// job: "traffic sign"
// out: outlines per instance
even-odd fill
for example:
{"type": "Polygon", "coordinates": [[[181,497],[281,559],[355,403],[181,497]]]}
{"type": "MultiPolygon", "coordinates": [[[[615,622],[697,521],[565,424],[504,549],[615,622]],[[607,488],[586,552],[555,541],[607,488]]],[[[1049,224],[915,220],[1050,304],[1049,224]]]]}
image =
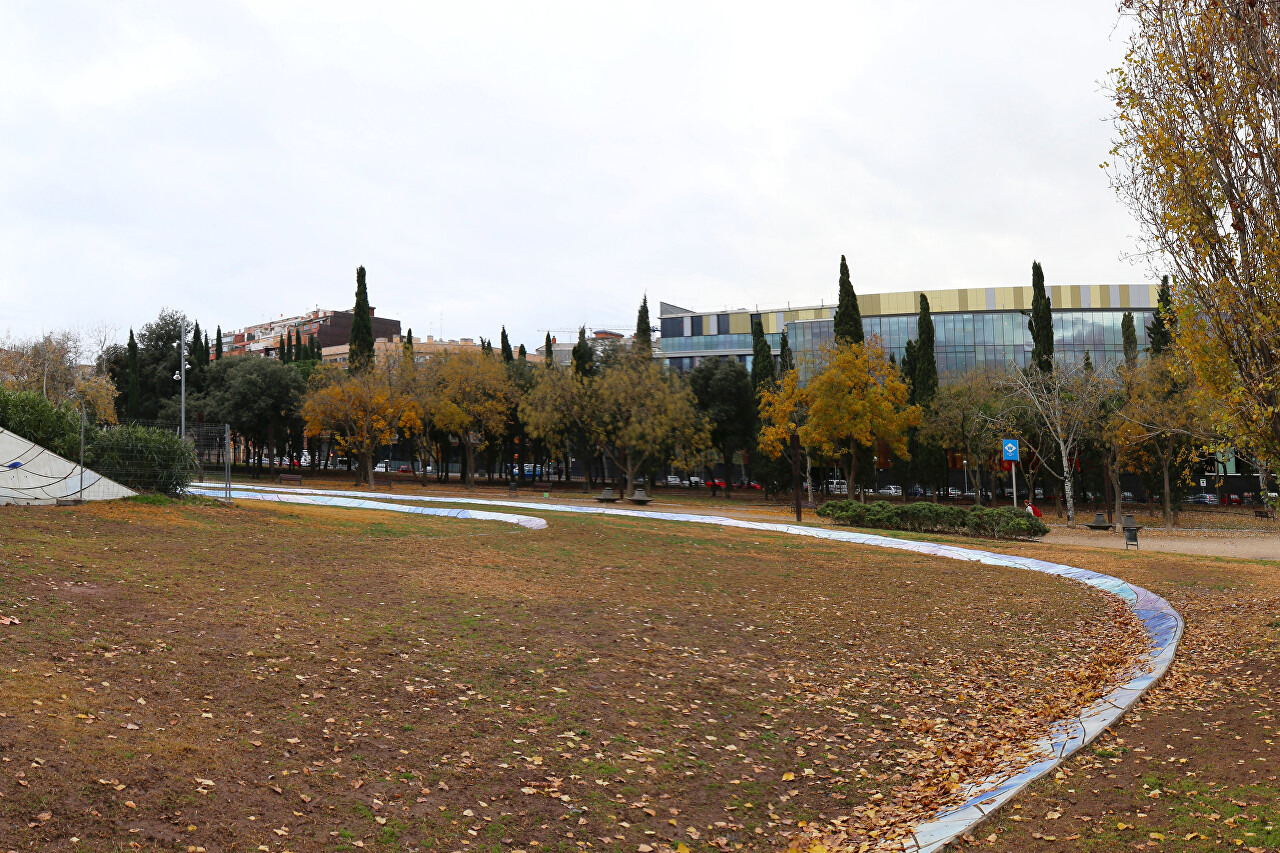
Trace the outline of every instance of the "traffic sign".
{"type": "Polygon", "coordinates": [[[1019,461],[1019,443],[1017,439],[1005,439],[1002,441],[1003,449],[1003,461],[1019,461]]]}

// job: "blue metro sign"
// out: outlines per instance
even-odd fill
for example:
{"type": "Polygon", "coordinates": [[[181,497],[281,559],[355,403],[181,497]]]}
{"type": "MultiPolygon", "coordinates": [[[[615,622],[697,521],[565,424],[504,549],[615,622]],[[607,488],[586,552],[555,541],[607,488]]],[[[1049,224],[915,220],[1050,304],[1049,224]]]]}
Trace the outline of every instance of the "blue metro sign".
{"type": "Polygon", "coordinates": [[[1019,461],[1019,443],[1017,439],[1005,439],[1002,441],[1003,449],[1003,461],[1019,461]]]}

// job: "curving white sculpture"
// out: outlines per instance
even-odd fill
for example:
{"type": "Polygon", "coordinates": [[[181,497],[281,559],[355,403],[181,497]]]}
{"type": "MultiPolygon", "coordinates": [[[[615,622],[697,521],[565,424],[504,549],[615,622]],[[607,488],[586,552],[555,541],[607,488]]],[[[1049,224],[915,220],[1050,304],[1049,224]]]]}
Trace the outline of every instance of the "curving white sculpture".
{"type": "Polygon", "coordinates": [[[88,500],[109,500],[133,496],[135,492],[91,470],[86,469],[10,431],[0,429],[0,504],[51,505],[61,501],[88,500]]]}

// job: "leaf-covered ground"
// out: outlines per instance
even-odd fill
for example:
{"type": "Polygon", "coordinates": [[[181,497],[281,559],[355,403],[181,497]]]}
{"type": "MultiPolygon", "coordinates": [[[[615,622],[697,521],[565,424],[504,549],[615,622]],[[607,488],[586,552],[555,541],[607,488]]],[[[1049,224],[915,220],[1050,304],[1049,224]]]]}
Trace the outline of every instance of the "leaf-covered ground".
{"type": "Polygon", "coordinates": [[[342,510],[125,503],[77,508],[0,508],[0,726],[0,850],[553,850],[776,849],[813,827],[840,827],[852,838],[883,839],[905,820],[934,808],[969,776],[1013,764],[1044,724],[1101,692],[1142,639],[1133,620],[1110,598],[1076,584],[1029,573],[822,542],[666,523],[551,515],[551,529],[342,510]]]}
{"type": "Polygon", "coordinates": [[[1137,708],[1091,747],[1065,763],[1058,774],[1033,786],[993,821],[974,832],[967,844],[999,851],[1091,851],[1154,850],[1199,851],[1238,849],[1256,853],[1280,850],[1280,753],[1276,752],[1280,637],[1280,564],[1138,552],[1118,553],[1079,548],[1062,550],[1056,558],[1074,565],[1105,571],[1147,587],[1167,598],[1186,620],[1186,632],[1170,674],[1145,697],[1137,708]]]}

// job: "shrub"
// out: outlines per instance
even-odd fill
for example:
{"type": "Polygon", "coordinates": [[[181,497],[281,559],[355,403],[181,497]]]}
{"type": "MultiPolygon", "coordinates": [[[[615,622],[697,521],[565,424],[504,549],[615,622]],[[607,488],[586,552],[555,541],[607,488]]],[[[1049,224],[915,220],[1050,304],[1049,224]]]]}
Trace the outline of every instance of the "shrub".
{"type": "Polygon", "coordinates": [[[125,425],[104,429],[96,433],[86,451],[86,466],[134,490],[174,495],[184,492],[199,472],[199,463],[193,445],[170,431],[153,427],[125,425]]]}
{"type": "Polygon", "coordinates": [[[1048,527],[1039,519],[1009,507],[993,508],[978,507],[968,508],[924,502],[897,505],[882,501],[865,504],[846,499],[826,502],[817,509],[818,515],[844,525],[890,530],[905,530],[921,533],[966,533],[975,537],[1005,539],[1031,539],[1047,535],[1048,527]]]}
{"type": "Polygon", "coordinates": [[[0,388],[0,427],[16,434],[70,460],[78,462],[80,434],[80,413],[68,403],[58,406],[48,401],[42,394],[32,391],[11,392],[0,388]]]}

